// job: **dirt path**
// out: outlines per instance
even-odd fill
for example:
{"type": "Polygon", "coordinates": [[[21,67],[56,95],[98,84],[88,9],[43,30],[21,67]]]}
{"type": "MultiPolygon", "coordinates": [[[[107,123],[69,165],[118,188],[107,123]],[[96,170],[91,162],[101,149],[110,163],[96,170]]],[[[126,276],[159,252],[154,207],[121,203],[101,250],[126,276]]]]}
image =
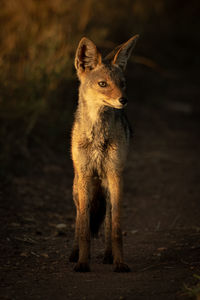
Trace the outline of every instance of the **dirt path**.
{"type": "Polygon", "coordinates": [[[93,242],[92,247],[91,273],[79,274],[73,272],[73,264],[68,262],[68,256],[72,245],[74,209],[71,197],[71,190],[73,174],[70,159],[60,158],[50,164],[46,165],[34,175],[22,178],[15,178],[13,185],[1,193],[1,220],[0,280],[1,286],[0,299],[15,300],[54,299],[58,300],[71,299],[150,299],[155,300],[188,299],[183,293],[184,283],[193,284],[193,274],[200,274],[200,224],[199,185],[200,173],[199,162],[200,144],[198,140],[198,120],[192,116],[169,112],[156,106],[137,104],[130,106],[129,117],[135,120],[135,135],[125,175],[125,191],[123,209],[123,225],[124,245],[126,262],[130,265],[132,272],[127,274],[112,273],[112,266],[101,264],[103,249],[103,236],[93,242]]]}

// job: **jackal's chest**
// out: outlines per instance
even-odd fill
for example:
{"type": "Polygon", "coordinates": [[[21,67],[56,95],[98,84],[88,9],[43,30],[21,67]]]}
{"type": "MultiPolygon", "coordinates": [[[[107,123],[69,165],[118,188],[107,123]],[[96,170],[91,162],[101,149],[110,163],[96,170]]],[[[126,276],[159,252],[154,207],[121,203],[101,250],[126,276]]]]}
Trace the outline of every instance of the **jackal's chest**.
{"type": "Polygon", "coordinates": [[[88,149],[90,154],[90,158],[91,162],[98,165],[102,165],[109,156],[110,146],[109,140],[93,140],[88,149]]]}
{"type": "Polygon", "coordinates": [[[102,162],[106,159],[109,154],[112,142],[108,137],[103,136],[100,134],[97,136],[92,136],[89,138],[87,138],[79,144],[79,151],[81,151],[85,156],[86,154],[86,159],[88,160],[88,164],[89,162],[93,163],[98,162],[102,162]]]}
{"type": "Polygon", "coordinates": [[[112,126],[106,122],[102,122],[96,126],[88,129],[87,126],[83,128],[77,126],[74,129],[72,137],[72,158],[77,169],[81,169],[83,172],[92,172],[94,171],[100,174],[107,172],[111,168],[122,169],[126,159],[127,151],[128,147],[128,143],[126,135],[124,128],[117,123],[112,126]]]}
{"type": "Polygon", "coordinates": [[[103,174],[107,173],[107,171],[113,169],[117,169],[122,170],[124,166],[127,154],[127,150],[128,146],[125,142],[123,144],[118,141],[110,139],[103,139],[99,138],[92,141],[88,140],[82,141],[77,148],[75,161],[77,166],[78,163],[78,168],[82,169],[85,172],[90,172],[88,173],[96,172],[100,176],[104,176],[103,174]]]}

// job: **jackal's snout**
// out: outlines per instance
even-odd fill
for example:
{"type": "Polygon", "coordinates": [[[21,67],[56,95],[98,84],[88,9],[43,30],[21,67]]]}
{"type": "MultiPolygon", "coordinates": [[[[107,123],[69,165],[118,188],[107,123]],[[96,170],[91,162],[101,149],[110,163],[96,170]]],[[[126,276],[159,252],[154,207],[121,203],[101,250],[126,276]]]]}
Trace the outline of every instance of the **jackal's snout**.
{"type": "Polygon", "coordinates": [[[128,101],[128,100],[124,91],[119,91],[121,90],[117,88],[113,88],[111,92],[108,91],[107,93],[103,95],[103,101],[104,105],[113,107],[114,108],[118,109],[122,109],[127,105],[128,101]]]}
{"type": "Polygon", "coordinates": [[[127,105],[128,101],[126,94],[126,92],[125,88],[121,89],[120,88],[116,88],[117,92],[118,91],[114,97],[113,96],[113,100],[114,101],[110,100],[111,104],[111,106],[116,107],[114,108],[122,109],[127,105]]]}
{"type": "Polygon", "coordinates": [[[119,97],[119,101],[122,105],[126,105],[128,101],[129,100],[125,97],[121,97],[120,99],[119,97]]]}

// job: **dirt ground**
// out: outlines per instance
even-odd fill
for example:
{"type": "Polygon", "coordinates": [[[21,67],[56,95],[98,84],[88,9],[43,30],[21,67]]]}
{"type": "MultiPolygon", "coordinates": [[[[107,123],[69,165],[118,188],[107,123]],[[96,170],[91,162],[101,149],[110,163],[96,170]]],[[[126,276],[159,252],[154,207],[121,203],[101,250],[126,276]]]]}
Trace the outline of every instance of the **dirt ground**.
{"type": "Polygon", "coordinates": [[[1,213],[0,224],[1,228],[0,271],[0,299],[9,300],[55,299],[59,300],[70,299],[150,299],[154,300],[189,299],[184,290],[184,284],[190,286],[196,283],[193,274],[200,274],[200,208],[199,199],[200,179],[199,156],[200,151],[199,132],[199,115],[193,112],[193,107],[187,102],[175,102],[191,91],[192,87],[181,86],[181,78],[176,87],[168,87],[167,92],[160,90],[157,99],[171,97],[171,101],[151,102],[138,100],[128,105],[128,114],[134,128],[134,136],[131,146],[127,167],[124,173],[125,183],[124,191],[123,216],[124,256],[132,271],[126,274],[120,274],[112,272],[112,265],[102,265],[103,243],[103,234],[92,242],[91,272],[84,274],[74,273],[73,264],[68,261],[73,239],[75,209],[72,200],[71,193],[73,174],[68,143],[66,156],[56,156],[52,161],[36,167],[37,171],[27,176],[14,178],[12,183],[4,187],[0,194],[1,200],[0,205],[1,213]]]}

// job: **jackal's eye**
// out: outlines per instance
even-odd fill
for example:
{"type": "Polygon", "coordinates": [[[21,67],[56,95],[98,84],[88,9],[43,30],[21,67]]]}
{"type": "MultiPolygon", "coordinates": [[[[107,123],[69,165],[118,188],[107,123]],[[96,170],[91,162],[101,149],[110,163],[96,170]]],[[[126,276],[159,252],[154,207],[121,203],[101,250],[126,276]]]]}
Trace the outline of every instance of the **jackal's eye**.
{"type": "Polygon", "coordinates": [[[103,81],[99,81],[101,82],[98,82],[98,85],[101,87],[106,87],[107,86],[107,82],[103,81]]]}

